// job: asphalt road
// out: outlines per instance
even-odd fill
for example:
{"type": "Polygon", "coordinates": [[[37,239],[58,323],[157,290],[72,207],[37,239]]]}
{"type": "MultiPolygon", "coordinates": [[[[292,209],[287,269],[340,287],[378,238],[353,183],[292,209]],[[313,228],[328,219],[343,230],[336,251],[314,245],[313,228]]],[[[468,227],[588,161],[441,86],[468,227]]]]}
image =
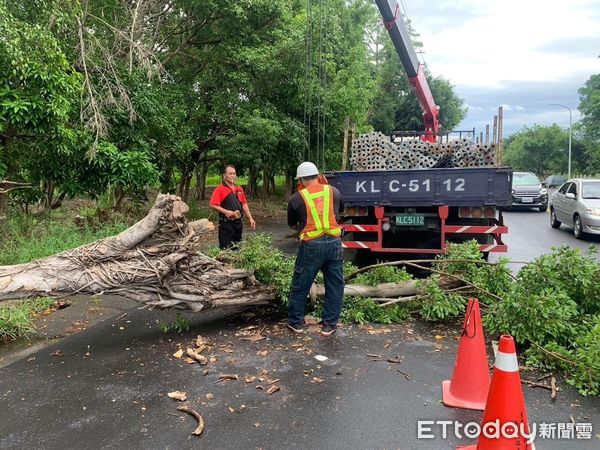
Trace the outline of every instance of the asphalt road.
{"type": "MultiPolygon", "coordinates": [[[[132,309],[127,316],[105,321],[0,370],[0,448],[62,449],[179,449],[196,448],[219,449],[377,449],[430,450],[451,449],[474,442],[451,432],[443,439],[440,422],[424,432],[434,439],[418,439],[418,421],[457,421],[463,424],[480,422],[482,412],[445,407],[441,402],[441,382],[451,376],[460,329],[458,321],[442,326],[416,321],[362,330],[355,326],[340,331],[333,338],[319,338],[316,325],[305,338],[294,337],[274,317],[226,320],[205,314],[193,317],[189,332],[162,334],[155,323],[174,319],[175,313],[132,309]],[[188,364],[171,356],[181,346],[189,346],[198,333],[206,337],[213,346],[205,354],[214,358],[208,365],[188,364]],[[205,430],[201,437],[190,436],[196,425],[194,419],[176,410],[179,404],[167,397],[167,393],[177,390],[186,392],[190,406],[204,416],[205,430]],[[264,340],[251,341],[248,335],[262,329],[264,340]],[[219,381],[220,374],[237,374],[239,380],[219,381]],[[265,390],[276,385],[280,390],[270,395],[265,390]],[[328,357],[319,362],[317,355],[328,357]]],[[[572,421],[592,424],[591,440],[540,439],[535,443],[543,450],[589,450],[598,448],[600,399],[583,398],[559,379],[562,390],[554,402],[547,390],[524,388],[529,423],[568,424],[572,421]]],[[[521,375],[533,381],[540,375],[528,372],[521,375]]]]}
{"type": "Polygon", "coordinates": [[[551,252],[553,247],[558,247],[562,245],[567,245],[572,248],[578,248],[585,252],[591,246],[600,246],[600,236],[588,236],[583,240],[578,240],[573,236],[572,229],[564,225],[559,229],[553,229],[550,225],[549,213],[543,213],[533,209],[524,209],[504,213],[505,224],[509,227],[509,231],[504,240],[509,250],[507,254],[490,254],[490,261],[496,261],[499,256],[505,256],[515,263],[513,267],[517,268],[541,255],[551,252]]]}

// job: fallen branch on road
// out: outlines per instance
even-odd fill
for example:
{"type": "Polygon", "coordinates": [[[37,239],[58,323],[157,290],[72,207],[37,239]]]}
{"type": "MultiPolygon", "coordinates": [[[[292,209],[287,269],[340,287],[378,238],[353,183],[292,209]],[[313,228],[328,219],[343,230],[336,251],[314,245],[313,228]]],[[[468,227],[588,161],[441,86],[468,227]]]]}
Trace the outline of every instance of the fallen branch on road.
{"type": "Polygon", "coordinates": [[[199,436],[203,433],[204,429],[205,426],[203,417],[198,413],[194,410],[187,406],[183,405],[177,408],[178,410],[186,413],[193,416],[198,421],[198,425],[196,429],[191,433],[192,435],[199,436]]]}

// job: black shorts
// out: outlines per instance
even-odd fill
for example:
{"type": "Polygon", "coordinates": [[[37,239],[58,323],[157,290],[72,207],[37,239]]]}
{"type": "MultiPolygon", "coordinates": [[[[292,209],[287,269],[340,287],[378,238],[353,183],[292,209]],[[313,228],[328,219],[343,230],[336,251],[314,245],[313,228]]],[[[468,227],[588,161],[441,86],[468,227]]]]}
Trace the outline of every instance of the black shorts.
{"type": "Polygon", "coordinates": [[[229,221],[230,220],[219,221],[219,248],[224,249],[230,247],[235,244],[241,241],[242,237],[243,225],[241,220],[229,221]]]}

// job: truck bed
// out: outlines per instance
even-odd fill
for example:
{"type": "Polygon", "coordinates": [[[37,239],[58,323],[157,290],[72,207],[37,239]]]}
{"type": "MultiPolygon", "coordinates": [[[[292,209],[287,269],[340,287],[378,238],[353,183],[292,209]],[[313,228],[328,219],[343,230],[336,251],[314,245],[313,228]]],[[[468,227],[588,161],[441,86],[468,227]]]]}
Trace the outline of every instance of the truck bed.
{"type": "Polygon", "coordinates": [[[345,204],[349,206],[378,206],[421,207],[445,205],[452,206],[486,206],[509,207],[512,203],[512,168],[484,167],[482,168],[449,168],[402,170],[398,171],[349,171],[331,172],[326,174],[329,183],[339,189],[343,196],[345,204]]]}

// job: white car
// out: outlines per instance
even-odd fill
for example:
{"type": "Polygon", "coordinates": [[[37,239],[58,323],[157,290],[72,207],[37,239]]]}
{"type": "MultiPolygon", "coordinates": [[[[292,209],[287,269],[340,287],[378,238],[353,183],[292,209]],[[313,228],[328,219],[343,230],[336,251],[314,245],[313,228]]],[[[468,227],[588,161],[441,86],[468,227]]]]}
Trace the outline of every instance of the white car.
{"type": "Polygon", "coordinates": [[[573,179],[564,183],[557,191],[553,193],[550,199],[550,222],[552,227],[557,229],[563,224],[572,227],[574,234],[577,239],[581,239],[587,234],[600,234],[600,179],[573,179]]]}

